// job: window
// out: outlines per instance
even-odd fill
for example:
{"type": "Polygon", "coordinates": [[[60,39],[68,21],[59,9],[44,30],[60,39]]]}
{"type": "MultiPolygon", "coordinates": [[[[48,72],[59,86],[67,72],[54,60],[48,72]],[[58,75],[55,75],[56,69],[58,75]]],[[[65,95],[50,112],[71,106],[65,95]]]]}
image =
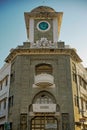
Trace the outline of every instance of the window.
{"type": "Polygon", "coordinates": [[[9,97],[9,107],[12,107],[13,105],[13,96],[9,97]]]}
{"type": "Polygon", "coordinates": [[[72,70],[73,80],[76,84],[77,82],[77,78],[76,71],[76,67],[74,63],[72,63],[72,70]]]}
{"type": "Polygon", "coordinates": [[[87,100],[86,102],[86,111],[87,109],[87,100]]]}
{"type": "Polygon", "coordinates": [[[4,104],[3,108],[6,109],[6,99],[4,100],[4,104]]]}
{"type": "Polygon", "coordinates": [[[83,111],[83,98],[81,98],[81,108],[83,111]]]}
{"type": "Polygon", "coordinates": [[[1,101],[0,103],[0,111],[1,109],[1,101]]]}
{"type": "Polygon", "coordinates": [[[83,88],[86,89],[86,83],[83,79],[83,88]]]}
{"type": "Polygon", "coordinates": [[[2,81],[0,81],[0,90],[2,90],[2,81]]]}
{"type": "Polygon", "coordinates": [[[73,80],[76,84],[77,82],[77,77],[75,73],[73,71],[73,80]]]}
{"type": "Polygon", "coordinates": [[[11,83],[14,82],[15,78],[15,71],[12,71],[10,77],[11,75],[11,83]]]}
{"type": "Polygon", "coordinates": [[[72,70],[75,74],[76,72],[76,66],[73,62],[72,64],[72,70]]]}
{"type": "Polygon", "coordinates": [[[8,76],[6,76],[5,81],[5,86],[9,85],[8,84],[8,76]]]}
{"type": "Polygon", "coordinates": [[[33,102],[33,104],[55,104],[56,101],[55,100],[54,96],[47,92],[47,91],[43,91],[39,93],[34,97],[33,102]]]}
{"type": "Polygon", "coordinates": [[[79,83],[82,87],[82,79],[80,75],[79,78],[79,83]]]}
{"type": "Polygon", "coordinates": [[[52,102],[52,98],[51,100],[48,96],[44,95],[41,95],[38,99],[37,97],[36,103],[39,104],[51,104],[52,102]]]}
{"type": "Polygon", "coordinates": [[[86,81],[80,76],[79,77],[79,84],[85,89],[87,89],[86,87],[87,85],[86,81]]]}
{"type": "Polygon", "coordinates": [[[74,95],[74,98],[75,106],[77,106],[78,108],[79,104],[79,100],[78,96],[74,95]]]}

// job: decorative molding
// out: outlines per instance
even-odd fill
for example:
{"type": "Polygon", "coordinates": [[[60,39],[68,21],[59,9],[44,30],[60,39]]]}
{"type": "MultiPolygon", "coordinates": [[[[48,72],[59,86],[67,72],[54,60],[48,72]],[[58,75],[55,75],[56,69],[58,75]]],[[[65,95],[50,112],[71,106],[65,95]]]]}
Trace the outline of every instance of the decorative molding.
{"type": "MultiPolygon", "coordinates": [[[[81,62],[82,62],[82,61],[76,52],[73,48],[53,48],[47,47],[49,43],[50,42],[46,39],[44,39],[40,40],[37,44],[42,44],[40,46],[42,47],[40,48],[41,47],[35,48],[31,47],[33,48],[25,48],[25,46],[23,46],[19,48],[17,46],[17,48],[12,50],[5,60],[5,62],[9,63],[13,60],[14,60],[15,57],[21,55],[34,55],[32,56],[36,55],[34,56],[38,55],[42,56],[40,55],[51,55],[49,56],[54,55],[52,56],[57,55],[66,55],[71,57],[74,61],[78,63],[81,62]]],[[[54,42],[53,45],[55,45],[54,42]]]]}
{"type": "Polygon", "coordinates": [[[33,85],[32,87],[35,88],[41,88],[39,89],[44,88],[55,88],[55,84],[54,84],[49,87],[48,86],[46,87],[41,87],[34,84],[33,85]]]}
{"type": "Polygon", "coordinates": [[[45,37],[41,38],[40,40],[36,41],[36,43],[31,43],[30,48],[57,48],[57,43],[53,43],[50,41],[46,39],[48,38],[43,38],[45,37]]]}

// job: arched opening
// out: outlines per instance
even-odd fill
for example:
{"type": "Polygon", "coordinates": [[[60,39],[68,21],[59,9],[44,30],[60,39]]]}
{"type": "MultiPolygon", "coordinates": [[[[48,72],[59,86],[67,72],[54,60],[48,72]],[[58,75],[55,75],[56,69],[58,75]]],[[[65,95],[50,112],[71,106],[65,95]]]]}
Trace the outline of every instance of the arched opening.
{"type": "Polygon", "coordinates": [[[54,87],[55,87],[54,82],[53,69],[51,65],[49,64],[44,64],[46,63],[42,64],[39,64],[35,66],[35,79],[34,83],[36,86],[34,87],[51,87],[49,86],[54,87]]]}
{"type": "Polygon", "coordinates": [[[32,109],[33,113],[33,117],[31,118],[30,125],[31,123],[30,128],[32,130],[48,130],[48,129],[52,130],[56,129],[54,130],[59,130],[59,124],[58,119],[55,115],[56,112],[59,111],[60,107],[59,109],[59,105],[56,105],[56,100],[55,98],[50,92],[46,91],[42,91],[38,93],[34,96],[34,97],[32,101],[32,105],[31,105],[29,110],[31,111],[32,109]]]}
{"type": "Polygon", "coordinates": [[[32,103],[35,104],[33,103],[40,104],[55,104],[56,102],[55,97],[50,93],[46,91],[42,91],[38,93],[38,95],[37,93],[33,99],[32,103]]]}
{"type": "Polygon", "coordinates": [[[52,76],[53,71],[52,66],[49,64],[47,64],[43,63],[45,64],[40,64],[36,65],[35,70],[35,74],[37,75],[43,73],[51,74],[52,76]]]}

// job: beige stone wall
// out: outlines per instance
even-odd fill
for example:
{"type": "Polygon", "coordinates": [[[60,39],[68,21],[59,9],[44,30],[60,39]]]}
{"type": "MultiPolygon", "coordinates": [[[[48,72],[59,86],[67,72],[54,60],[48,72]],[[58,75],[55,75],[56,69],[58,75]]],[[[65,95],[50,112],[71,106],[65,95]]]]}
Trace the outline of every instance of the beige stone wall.
{"type": "MultiPolygon", "coordinates": [[[[69,113],[70,121],[70,127],[74,128],[73,115],[73,107],[72,96],[71,77],[70,58],[69,56],[63,55],[48,55],[44,57],[44,55],[35,55],[30,56],[26,55],[24,56],[17,56],[15,60],[14,59],[14,63],[12,66],[13,70],[15,73],[14,79],[15,80],[11,81],[10,92],[10,96],[13,95],[14,97],[14,101],[13,105],[9,110],[9,120],[13,122],[13,130],[17,130],[20,129],[20,114],[23,113],[27,113],[27,116],[29,113],[29,105],[32,104],[32,101],[35,95],[39,92],[44,90],[49,92],[55,96],[56,102],[60,107],[60,113],[69,113]],[[33,88],[35,71],[35,65],[40,64],[40,63],[44,63],[51,64],[53,68],[53,74],[54,78],[55,88],[33,88]]],[[[61,115],[60,118],[60,120],[62,123],[61,119],[61,115]]],[[[29,123],[28,124],[29,126],[29,123]]]]}

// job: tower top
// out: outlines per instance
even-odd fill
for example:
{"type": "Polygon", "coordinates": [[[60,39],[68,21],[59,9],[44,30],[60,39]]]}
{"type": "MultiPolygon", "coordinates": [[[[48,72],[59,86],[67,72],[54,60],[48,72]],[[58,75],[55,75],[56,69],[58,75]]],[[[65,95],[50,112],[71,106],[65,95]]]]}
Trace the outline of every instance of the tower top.
{"type": "MultiPolygon", "coordinates": [[[[29,39],[33,42],[36,40],[30,37],[33,37],[32,33],[33,34],[35,34],[30,31],[32,30],[33,32],[37,33],[35,32],[36,30],[35,28],[35,31],[32,29],[36,27],[35,24],[35,20],[36,22],[38,18],[39,20],[38,22],[42,20],[43,21],[48,21],[49,24],[50,22],[51,28],[49,29],[55,30],[56,30],[55,33],[56,33],[53,39],[51,37],[51,41],[55,42],[56,41],[58,40],[60,32],[62,20],[63,12],[56,12],[53,8],[46,6],[39,6],[33,9],[29,12],[25,12],[24,14],[26,27],[27,37],[29,39]],[[51,24],[51,20],[53,21],[51,24]],[[56,40],[55,38],[56,36],[56,40]],[[55,28],[57,29],[54,29],[55,28]]],[[[46,31],[44,31],[42,32],[41,32],[43,36],[44,37],[45,37],[44,34],[46,33],[43,33],[46,31]]],[[[50,34],[50,30],[48,31],[50,34]]],[[[46,24],[46,23],[47,22],[43,23],[46,24]]],[[[54,32],[53,33],[54,35],[54,32]]]]}
{"type": "Polygon", "coordinates": [[[35,8],[30,12],[26,12],[24,13],[25,19],[26,28],[27,32],[27,38],[30,40],[26,42],[25,41],[23,46],[18,46],[17,48],[13,49],[12,48],[10,53],[5,60],[8,63],[12,62],[15,58],[16,56],[25,55],[41,55],[45,56],[57,55],[67,55],[71,57],[74,61],[78,63],[82,61],[81,60],[77,53],[75,49],[71,48],[65,46],[64,42],[60,42],[59,43],[58,38],[60,31],[60,30],[62,19],[63,12],[54,12],[56,11],[52,8],[45,6],[40,6],[36,8],[35,8]]]}
{"type": "Polygon", "coordinates": [[[47,6],[41,6],[37,7],[30,11],[33,12],[54,12],[56,11],[52,8],[47,6]]]}

